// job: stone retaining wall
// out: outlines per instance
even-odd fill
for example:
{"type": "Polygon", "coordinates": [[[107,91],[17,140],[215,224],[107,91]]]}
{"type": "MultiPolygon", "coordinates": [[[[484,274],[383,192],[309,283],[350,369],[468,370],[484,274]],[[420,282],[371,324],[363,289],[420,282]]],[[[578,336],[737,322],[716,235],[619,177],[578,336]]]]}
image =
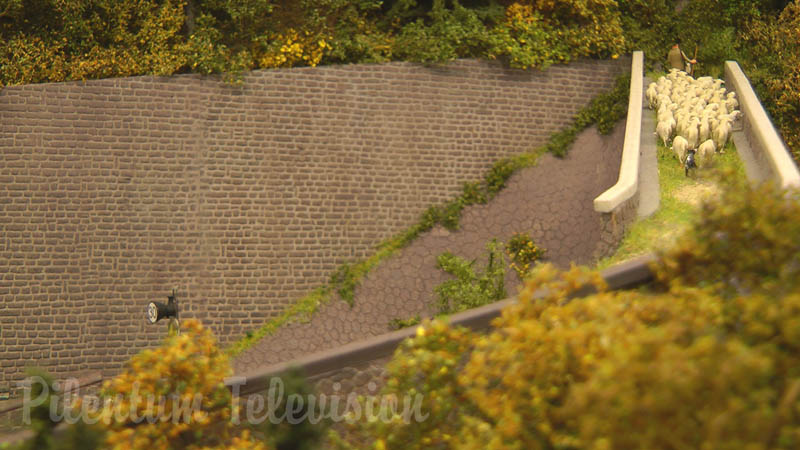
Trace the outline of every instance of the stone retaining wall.
{"type": "Polygon", "coordinates": [[[265,322],[312,289],[324,283],[338,264],[370,254],[376,244],[414,223],[426,207],[450,199],[465,181],[477,180],[495,160],[540,145],[594,95],[611,87],[616,76],[628,71],[630,58],[613,61],[581,61],[540,71],[509,70],[494,62],[463,60],[440,68],[401,63],[255,71],[238,87],[200,76],[144,77],[7,87],[0,94],[0,393],[14,388],[25,366],[42,366],[59,377],[99,370],[111,377],[131,355],[158,342],[166,327],[145,325],[144,306],[177,288],[182,316],[200,318],[226,344],[265,322]]]}

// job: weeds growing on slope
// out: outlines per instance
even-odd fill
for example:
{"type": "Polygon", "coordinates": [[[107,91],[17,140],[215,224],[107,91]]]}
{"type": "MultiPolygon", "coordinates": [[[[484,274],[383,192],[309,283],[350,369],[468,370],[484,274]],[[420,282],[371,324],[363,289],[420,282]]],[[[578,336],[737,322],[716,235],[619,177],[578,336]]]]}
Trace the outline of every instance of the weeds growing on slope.
{"type": "Polygon", "coordinates": [[[472,205],[486,203],[504,188],[512,175],[525,168],[535,166],[540,156],[548,152],[563,159],[579,132],[595,124],[602,135],[610,133],[614,125],[627,114],[630,75],[624,75],[617,78],[612,89],[593,98],[591,102],[577,113],[572,123],[560,132],[553,133],[545,145],[528,152],[501,159],[490,168],[482,180],[464,183],[460,194],[448,203],[429,207],[421,216],[418,223],[379,244],[375,253],[366,259],[340,265],[330,277],[328,284],[315,290],[301,299],[285,313],[271,320],[258,329],[249,333],[230,347],[227,351],[234,357],[262,338],[272,333],[284,324],[296,318],[307,319],[322,304],[328,301],[335,293],[352,307],[356,290],[364,276],[380,263],[408,245],[421,234],[439,225],[452,231],[457,230],[463,209],[472,205]]]}

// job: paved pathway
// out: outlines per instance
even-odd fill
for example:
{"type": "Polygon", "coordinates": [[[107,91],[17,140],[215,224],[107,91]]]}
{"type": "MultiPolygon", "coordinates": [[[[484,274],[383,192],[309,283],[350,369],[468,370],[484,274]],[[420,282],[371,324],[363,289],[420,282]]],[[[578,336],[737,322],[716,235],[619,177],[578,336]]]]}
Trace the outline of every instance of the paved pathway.
{"type": "MultiPolygon", "coordinates": [[[[639,178],[639,202],[637,214],[640,219],[648,217],[658,209],[660,204],[660,191],[657,152],[657,142],[659,138],[655,136],[656,128],[656,120],[655,113],[649,109],[643,91],[642,126],[640,140],[640,153],[641,151],[639,178]]],[[[651,81],[645,76],[643,85],[646,89],[651,81]]]]}
{"type": "MultiPolygon", "coordinates": [[[[537,243],[548,251],[549,261],[566,268],[571,262],[590,264],[600,237],[600,215],[593,210],[593,199],[617,181],[625,124],[621,121],[610,136],[601,136],[592,128],[580,134],[566,158],[561,161],[547,154],[541,158],[538,165],[521,171],[511,178],[507,186],[489,204],[472,206],[465,209],[459,230],[453,233],[438,227],[422,235],[410,245],[383,263],[369,274],[357,290],[353,308],[336,298],[320,308],[309,322],[288,324],[238,356],[234,362],[235,373],[240,374],[268,365],[288,360],[390,331],[388,324],[394,318],[404,319],[420,314],[424,317],[434,314],[434,287],[446,280],[448,275],[436,268],[436,256],[448,250],[458,255],[485,263],[485,244],[493,238],[506,240],[516,232],[528,232],[537,243]]],[[[508,294],[515,294],[519,283],[509,269],[506,277],[508,294]]]]}

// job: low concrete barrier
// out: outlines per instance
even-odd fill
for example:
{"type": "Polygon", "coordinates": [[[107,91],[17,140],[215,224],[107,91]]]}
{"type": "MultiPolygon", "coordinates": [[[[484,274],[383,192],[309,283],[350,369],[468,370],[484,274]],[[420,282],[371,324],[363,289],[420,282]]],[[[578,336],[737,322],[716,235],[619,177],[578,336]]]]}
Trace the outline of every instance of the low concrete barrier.
{"type": "Polygon", "coordinates": [[[625,202],[637,194],[640,153],[640,143],[642,116],[643,70],[644,55],[642,51],[634,51],[632,57],[630,91],[625,138],[618,180],[616,184],[594,199],[594,207],[597,212],[610,213],[616,210],[625,202]]]}
{"type": "Polygon", "coordinates": [[[724,68],[726,87],[729,91],[735,91],[739,102],[739,108],[743,114],[743,130],[752,151],[754,159],[760,170],[769,174],[768,179],[773,179],[783,188],[800,188],[800,173],[783,141],[776,130],[740,66],[734,61],[726,61],[724,68]]]}
{"type": "MultiPolygon", "coordinates": [[[[308,378],[316,382],[333,380],[344,384],[340,373],[345,372],[350,379],[360,378],[362,382],[350,382],[348,387],[337,389],[338,394],[349,394],[348,390],[364,386],[370,381],[376,381],[383,373],[382,369],[388,359],[403,340],[415,335],[416,327],[407,328],[329,350],[316,353],[294,360],[273,365],[236,377],[229,378],[226,383],[234,393],[243,396],[265,391],[269,388],[271,379],[292,368],[297,368],[308,378]],[[376,371],[378,365],[381,370],[376,371]]],[[[649,266],[654,259],[654,255],[645,255],[606,269],[601,274],[611,290],[629,289],[651,282],[654,278],[649,266]]],[[[493,319],[499,316],[504,308],[516,301],[515,297],[452,315],[449,322],[453,325],[462,326],[478,331],[490,328],[493,319]]],[[[573,298],[592,294],[590,288],[574,293],[573,298]]],[[[542,296],[541,291],[533,296],[542,296]]]]}

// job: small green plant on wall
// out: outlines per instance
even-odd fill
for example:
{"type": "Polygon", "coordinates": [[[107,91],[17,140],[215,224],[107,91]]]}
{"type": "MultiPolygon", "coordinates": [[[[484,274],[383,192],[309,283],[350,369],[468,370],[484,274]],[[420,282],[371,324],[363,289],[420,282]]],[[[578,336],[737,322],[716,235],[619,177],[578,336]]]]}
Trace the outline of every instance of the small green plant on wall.
{"type": "Polygon", "coordinates": [[[393,330],[397,330],[417,325],[421,323],[421,319],[420,315],[416,315],[416,316],[405,319],[393,318],[389,323],[389,327],[393,330]]]}
{"type": "Polygon", "coordinates": [[[510,266],[523,281],[529,272],[545,255],[545,250],[537,246],[527,233],[515,233],[506,245],[494,239],[487,244],[487,263],[483,271],[477,271],[474,266],[477,260],[468,261],[449,252],[438,255],[437,266],[455,277],[434,288],[438,298],[439,312],[443,314],[449,314],[485,305],[506,298],[505,281],[506,262],[504,252],[508,255],[510,266]]]}
{"type": "Polygon", "coordinates": [[[441,284],[435,288],[441,313],[446,314],[458,312],[488,304],[506,297],[506,292],[504,284],[505,264],[501,243],[494,239],[487,244],[488,260],[486,267],[483,271],[477,271],[474,266],[476,260],[468,261],[449,252],[438,255],[437,262],[438,267],[456,277],[441,284]]]}
{"type": "Polygon", "coordinates": [[[506,245],[506,251],[510,262],[510,266],[518,275],[520,280],[524,280],[534,265],[544,257],[545,253],[544,249],[538,247],[527,233],[515,233],[506,245]]]}

